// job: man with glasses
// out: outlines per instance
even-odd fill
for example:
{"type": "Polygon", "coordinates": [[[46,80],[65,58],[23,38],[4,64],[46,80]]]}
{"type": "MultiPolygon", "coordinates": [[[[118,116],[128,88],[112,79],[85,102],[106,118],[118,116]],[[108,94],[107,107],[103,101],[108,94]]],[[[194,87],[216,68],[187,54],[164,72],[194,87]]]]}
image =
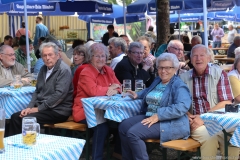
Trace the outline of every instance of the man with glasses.
{"type": "Polygon", "coordinates": [[[15,51],[16,57],[16,61],[20,63],[26,68],[27,68],[27,50],[29,50],[30,59],[31,67],[32,68],[34,67],[37,61],[37,59],[33,50],[33,47],[32,42],[29,38],[29,48],[26,48],[26,36],[24,35],[22,35],[19,40],[19,48],[15,51]]]}
{"type": "Polygon", "coordinates": [[[146,86],[147,87],[152,83],[155,77],[155,74],[147,71],[152,67],[153,67],[153,61],[149,60],[149,59],[143,64],[142,65],[144,54],[144,47],[141,43],[137,42],[131,42],[129,48],[126,58],[125,56],[117,65],[114,70],[116,77],[122,84],[124,79],[129,79],[131,80],[132,88],[133,92],[135,89],[135,80],[139,79],[143,80],[143,82],[146,86]]]}
{"type": "Polygon", "coordinates": [[[32,75],[27,72],[26,72],[23,66],[19,63],[14,60],[16,59],[14,51],[12,47],[8,45],[4,45],[0,47],[0,87],[8,86],[12,83],[14,79],[14,75],[21,75],[23,84],[26,85],[30,83],[30,81],[28,78],[32,77],[30,76],[32,75]]]}
{"type": "Polygon", "coordinates": [[[178,40],[171,40],[168,45],[167,47],[167,51],[170,53],[172,53],[176,55],[180,63],[179,65],[179,69],[178,73],[189,69],[186,62],[185,63],[184,52],[184,48],[182,42],[178,40]]]}

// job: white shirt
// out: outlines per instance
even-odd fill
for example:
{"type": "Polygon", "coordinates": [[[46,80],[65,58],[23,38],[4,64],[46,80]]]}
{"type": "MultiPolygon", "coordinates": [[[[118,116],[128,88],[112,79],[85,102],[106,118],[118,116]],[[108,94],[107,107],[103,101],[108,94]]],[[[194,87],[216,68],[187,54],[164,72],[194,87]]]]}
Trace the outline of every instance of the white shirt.
{"type": "Polygon", "coordinates": [[[50,69],[47,69],[46,78],[45,80],[47,80],[47,79],[50,75],[52,72],[54,68],[53,66],[53,68],[49,70],[50,69]]]}
{"type": "Polygon", "coordinates": [[[122,53],[120,55],[112,59],[110,66],[113,70],[114,70],[117,64],[122,60],[125,55],[126,54],[122,53]]]}
{"type": "Polygon", "coordinates": [[[232,44],[236,33],[237,33],[235,29],[234,29],[228,32],[228,41],[231,45],[232,44]]]}

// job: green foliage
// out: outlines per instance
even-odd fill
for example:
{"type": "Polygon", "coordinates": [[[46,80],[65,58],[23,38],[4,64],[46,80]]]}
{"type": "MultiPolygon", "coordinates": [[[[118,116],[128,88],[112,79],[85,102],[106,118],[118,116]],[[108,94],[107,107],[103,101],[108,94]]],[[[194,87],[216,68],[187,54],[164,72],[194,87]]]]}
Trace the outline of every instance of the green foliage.
{"type": "Polygon", "coordinates": [[[108,3],[115,4],[117,4],[116,0],[108,0],[108,3]]]}

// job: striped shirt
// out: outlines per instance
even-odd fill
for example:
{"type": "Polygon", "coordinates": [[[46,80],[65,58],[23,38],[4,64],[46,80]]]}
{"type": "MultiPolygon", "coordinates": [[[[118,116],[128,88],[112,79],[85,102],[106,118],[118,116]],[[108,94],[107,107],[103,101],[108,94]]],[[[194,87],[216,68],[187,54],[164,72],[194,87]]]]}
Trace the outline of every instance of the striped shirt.
{"type": "MultiPolygon", "coordinates": [[[[193,79],[193,114],[202,114],[207,112],[211,109],[210,104],[207,99],[208,90],[208,80],[210,73],[209,67],[207,67],[205,71],[204,76],[197,76],[196,71],[195,72],[194,68],[191,76],[193,79]]],[[[217,93],[219,100],[219,102],[233,99],[231,88],[227,74],[223,71],[217,85],[217,93]]]]}

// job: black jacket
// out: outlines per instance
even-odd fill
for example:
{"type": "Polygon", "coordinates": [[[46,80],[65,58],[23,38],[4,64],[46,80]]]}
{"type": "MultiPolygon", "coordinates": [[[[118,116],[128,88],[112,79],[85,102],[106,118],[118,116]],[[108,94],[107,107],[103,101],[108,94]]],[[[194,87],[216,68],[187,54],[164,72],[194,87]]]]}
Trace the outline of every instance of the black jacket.
{"type": "Polygon", "coordinates": [[[117,78],[120,82],[121,83],[123,83],[123,80],[126,79],[131,79],[132,89],[134,92],[135,88],[135,80],[138,79],[142,79],[147,88],[148,87],[149,87],[153,81],[155,77],[155,74],[153,73],[148,72],[141,68],[143,67],[142,64],[139,64],[137,69],[132,65],[128,57],[126,55],[116,66],[114,70],[115,74],[117,78]]]}
{"type": "MultiPolygon", "coordinates": [[[[110,45],[108,43],[109,38],[110,40],[109,35],[109,33],[107,32],[103,35],[102,42],[105,46],[106,46],[110,45]]],[[[118,33],[114,31],[113,33],[113,37],[119,37],[118,33]]]]}

